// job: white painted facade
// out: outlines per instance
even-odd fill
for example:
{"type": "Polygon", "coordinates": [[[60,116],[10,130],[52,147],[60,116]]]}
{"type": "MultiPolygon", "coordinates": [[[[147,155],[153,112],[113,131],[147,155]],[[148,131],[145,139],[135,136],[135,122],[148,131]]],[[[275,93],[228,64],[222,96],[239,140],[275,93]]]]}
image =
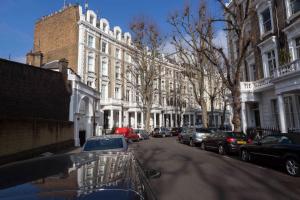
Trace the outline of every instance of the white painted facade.
{"type": "MultiPolygon", "coordinates": [[[[101,95],[100,109],[103,114],[103,129],[110,130],[114,127],[123,127],[144,128],[143,117],[140,107],[138,106],[135,89],[131,87],[123,77],[131,75],[127,73],[127,68],[132,66],[133,63],[128,53],[130,48],[132,48],[131,35],[127,32],[123,33],[121,28],[117,26],[112,27],[107,19],[100,18],[91,10],[84,11],[79,5],[80,20],[78,23],[79,28],[78,61],[78,74],[82,78],[84,83],[100,91],[101,95]],[[93,59],[93,62],[88,60],[93,59]]],[[[171,63],[168,59],[164,59],[165,65],[162,71],[166,74],[161,80],[161,95],[154,94],[156,100],[153,106],[151,119],[150,123],[152,127],[158,127],[162,126],[171,127],[176,127],[186,125],[201,125],[201,111],[194,99],[190,84],[188,83],[188,79],[182,76],[180,67],[176,64],[171,63]],[[180,106],[170,102],[177,102],[179,97],[181,102],[183,102],[180,106]],[[180,96],[175,94],[175,90],[179,90],[179,85],[181,85],[180,96]]],[[[221,103],[216,103],[214,116],[216,127],[221,123],[221,103]]],[[[229,124],[229,113],[227,118],[226,123],[229,124]]]]}
{"type": "MultiPolygon", "coordinates": [[[[300,18],[296,19],[300,14],[300,7],[292,15],[291,10],[291,1],[285,0],[285,9],[287,14],[286,21],[288,26],[283,29],[284,35],[279,37],[285,37],[289,49],[290,61],[280,64],[279,57],[280,53],[278,41],[284,38],[278,38],[276,34],[272,35],[257,45],[261,53],[262,65],[258,67],[254,57],[253,49],[250,49],[246,59],[248,65],[245,69],[244,74],[248,74],[248,82],[241,82],[242,118],[244,132],[248,127],[279,128],[284,134],[290,129],[300,129],[300,51],[299,47],[300,39],[300,18]],[[256,72],[260,67],[262,67],[263,77],[257,80],[255,76],[256,72]],[[293,18],[297,20],[292,22],[293,18]]],[[[271,19],[271,24],[272,28],[268,34],[274,33],[274,28],[275,24],[272,9],[274,1],[260,1],[256,7],[259,20],[259,24],[261,39],[265,34],[263,31],[263,22],[260,14],[266,9],[270,9],[271,19]]]]}
{"type": "MultiPolygon", "coordinates": [[[[83,83],[80,77],[74,71],[67,67],[67,62],[64,67],[66,68],[66,75],[71,87],[72,93],[70,100],[69,115],[69,121],[74,122],[74,138],[75,146],[79,146],[83,144],[86,139],[90,137],[102,134],[103,124],[103,116],[101,113],[99,108],[100,104],[100,94],[99,92],[83,83]]],[[[40,67],[56,71],[62,71],[63,64],[59,61],[55,60],[40,67]]]]}

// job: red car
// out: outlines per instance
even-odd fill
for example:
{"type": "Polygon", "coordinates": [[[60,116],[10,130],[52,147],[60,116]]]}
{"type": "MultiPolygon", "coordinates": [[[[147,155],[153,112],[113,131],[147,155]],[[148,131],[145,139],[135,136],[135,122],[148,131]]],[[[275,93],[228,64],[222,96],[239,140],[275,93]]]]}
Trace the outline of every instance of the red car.
{"type": "Polygon", "coordinates": [[[123,135],[124,136],[126,140],[137,141],[139,141],[139,137],[134,131],[132,128],[123,127],[121,128],[116,128],[115,130],[115,134],[123,135]]]}

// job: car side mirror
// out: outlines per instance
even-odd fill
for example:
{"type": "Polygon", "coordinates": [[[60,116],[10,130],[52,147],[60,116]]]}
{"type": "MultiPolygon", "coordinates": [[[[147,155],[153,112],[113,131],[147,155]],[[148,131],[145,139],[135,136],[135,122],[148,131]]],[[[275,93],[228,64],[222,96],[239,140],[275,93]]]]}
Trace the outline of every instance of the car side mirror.
{"type": "Polygon", "coordinates": [[[157,170],[152,169],[148,169],[144,171],[145,174],[148,179],[152,179],[159,178],[161,176],[161,172],[157,170]]]}

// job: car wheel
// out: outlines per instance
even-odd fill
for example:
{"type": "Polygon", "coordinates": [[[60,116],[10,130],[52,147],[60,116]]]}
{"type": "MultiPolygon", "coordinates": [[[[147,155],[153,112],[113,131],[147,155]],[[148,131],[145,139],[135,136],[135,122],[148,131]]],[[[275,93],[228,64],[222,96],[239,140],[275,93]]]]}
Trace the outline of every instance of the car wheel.
{"type": "Polygon", "coordinates": [[[241,160],[246,161],[244,162],[249,162],[250,160],[250,156],[247,150],[243,149],[241,152],[241,160]]]}
{"type": "Polygon", "coordinates": [[[292,158],[287,158],[285,164],[286,169],[288,174],[292,176],[299,176],[299,163],[296,159],[291,157],[292,158]]]}
{"type": "Polygon", "coordinates": [[[189,146],[194,147],[195,145],[192,139],[190,139],[189,144],[189,146]]]}
{"type": "Polygon", "coordinates": [[[164,134],[162,134],[162,137],[165,138],[167,136],[164,134]]]}
{"type": "Polygon", "coordinates": [[[202,150],[206,150],[206,146],[204,142],[201,143],[201,148],[202,150]]]}
{"type": "Polygon", "coordinates": [[[221,155],[225,155],[226,154],[225,149],[223,145],[219,145],[218,149],[218,153],[221,155]]]}

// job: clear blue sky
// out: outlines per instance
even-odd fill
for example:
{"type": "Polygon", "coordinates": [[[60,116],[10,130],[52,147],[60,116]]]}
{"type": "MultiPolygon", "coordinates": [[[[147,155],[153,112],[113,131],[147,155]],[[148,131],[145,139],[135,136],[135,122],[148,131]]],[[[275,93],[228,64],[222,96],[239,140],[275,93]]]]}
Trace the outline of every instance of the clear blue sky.
{"type": "MultiPolygon", "coordinates": [[[[7,59],[10,55],[12,60],[23,61],[27,52],[32,49],[33,43],[33,34],[35,21],[41,17],[58,10],[63,7],[64,0],[0,0],[0,57],[7,59]]],[[[143,15],[151,18],[158,24],[162,32],[166,35],[170,33],[171,28],[166,21],[169,15],[175,10],[180,10],[188,1],[192,6],[197,7],[199,3],[199,0],[88,0],[89,8],[98,12],[99,15],[109,20],[111,26],[119,25],[123,31],[129,31],[129,24],[135,16],[143,15]]],[[[218,15],[222,14],[216,0],[206,0],[208,3],[211,11],[214,15],[218,15]]],[[[66,0],[67,3],[79,3],[84,6],[85,0],[66,0]]]]}

